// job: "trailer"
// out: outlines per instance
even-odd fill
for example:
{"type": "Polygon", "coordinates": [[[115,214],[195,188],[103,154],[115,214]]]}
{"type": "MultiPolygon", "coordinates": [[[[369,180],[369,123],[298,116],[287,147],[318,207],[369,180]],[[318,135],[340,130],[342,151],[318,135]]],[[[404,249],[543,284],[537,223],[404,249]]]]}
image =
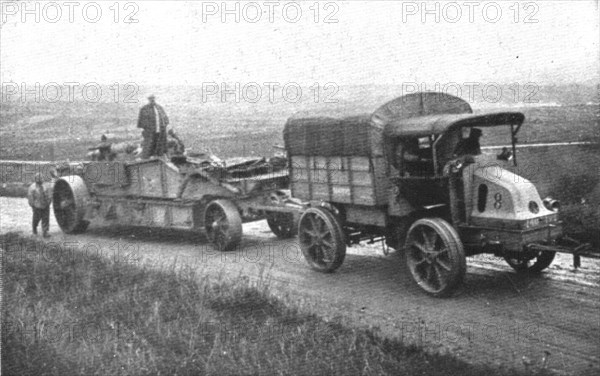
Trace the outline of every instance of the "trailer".
{"type": "Polygon", "coordinates": [[[385,247],[404,250],[408,271],[419,287],[434,296],[448,296],[462,283],[466,270],[466,256],[487,253],[504,258],[511,267],[520,272],[540,272],[551,264],[557,251],[576,255],[589,254],[590,244],[575,244],[563,235],[562,224],[559,218],[559,202],[549,197],[542,200],[532,182],[510,171],[510,166],[517,166],[516,137],[526,117],[520,112],[500,112],[474,115],[469,104],[460,98],[441,93],[424,92],[406,95],[385,104],[371,114],[343,118],[315,117],[289,119],[284,130],[285,145],[288,155],[292,196],[306,204],[298,224],[299,241],[304,257],[314,270],[331,273],[343,264],[347,247],[362,241],[382,241],[385,247]],[[484,133],[496,134],[501,127],[511,142],[512,148],[506,148],[498,155],[482,153],[478,137],[484,133]]]}
{"type": "Polygon", "coordinates": [[[209,160],[177,156],[170,159],[166,156],[134,161],[102,161],[86,162],[59,172],[61,176],[54,184],[53,203],[56,220],[64,233],[80,233],[86,230],[92,220],[102,224],[115,224],[205,231],[208,238],[218,249],[224,251],[234,249],[240,242],[242,235],[242,223],[264,219],[268,221],[270,227],[277,236],[283,238],[294,236],[298,217],[297,210],[281,210],[289,205],[294,206],[288,192],[289,178],[284,158],[242,158],[224,163],[213,163],[209,160]]]}

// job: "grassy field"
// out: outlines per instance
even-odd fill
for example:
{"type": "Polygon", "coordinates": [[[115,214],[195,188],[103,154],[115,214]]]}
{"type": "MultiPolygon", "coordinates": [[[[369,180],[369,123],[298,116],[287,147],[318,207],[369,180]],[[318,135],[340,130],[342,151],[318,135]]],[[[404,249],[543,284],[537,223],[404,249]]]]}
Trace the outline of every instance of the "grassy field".
{"type": "MultiPolygon", "coordinates": [[[[173,126],[185,141],[187,147],[199,151],[210,151],[222,158],[255,155],[272,155],[274,144],[282,144],[282,131],[286,120],[293,115],[324,115],[340,117],[372,112],[378,107],[401,92],[393,87],[356,85],[351,87],[341,87],[331,103],[322,98],[316,101],[308,90],[298,103],[290,103],[278,97],[272,102],[263,98],[259,103],[237,102],[232,98],[223,101],[216,98],[204,101],[199,96],[199,88],[157,88],[158,101],[166,110],[173,126]]],[[[3,102],[0,114],[0,159],[27,160],[83,160],[88,147],[97,144],[102,134],[107,134],[110,141],[139,141],[141,137],[136,125],[138,111],[145,101],[141,99],[137,103],[80,101],[48,103],[42,102],[3,102]]],[[[522,103],[487,103],[476,97],[473,106],[475,112],[486,110],[523,111],[526,116],[526,122],[519,135],[519,142],[524,143],[567,141],[600,141],[600,114],[594,89],[589,87],[574,98],[568,96],[579,92],[574,89],[567,92],[549,87],[540,92],[539,103],[533,106],[522,103]]],[[[509,141],[504,137],[489,137],[488,142],[492,144],[505,143],[509,141]]]]}
{"type": "Polygon", "coordinates": [[[163,271],[118,259],[110,260],[74,252],[56,257],[42,254],[45,245],[37,240],[14,234],[0,235],[4,280],[2,339],[2,375],[152,375],[190,374],[219,375],[243,374],[252,375],[359,375],[548,375],[545,369],[508,369],[469,365],[447,354],[432,354],[397,341],[381,338],[375,330],[362,330],[346,327],[341,321],[327,322],[316,316],[302,313],[302,307],[286,306],[269,294],[268,286],[258,288],[241,279],[235,284],[201,278],[201,271],[188,267],[163,271]]]}

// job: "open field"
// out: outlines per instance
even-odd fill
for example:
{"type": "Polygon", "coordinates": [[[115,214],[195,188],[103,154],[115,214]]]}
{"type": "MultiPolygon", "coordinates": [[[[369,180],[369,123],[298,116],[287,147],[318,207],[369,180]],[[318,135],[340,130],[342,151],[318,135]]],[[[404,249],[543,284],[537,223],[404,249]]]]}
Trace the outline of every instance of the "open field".
{"type": "MultiPolygon", "coordinates": [[[[318,115],[339,117],[372,112],[381,105],[397,96],[399,92],[392,87],[372,86],[341,87],[330,103],[321,98],[317,101],[310,95],[304,95],[298,103],[289,103],[280,98],[272,102],[264,98],[259,103],[236,102],[233,98],[202,100],[198,88],[158,88],[158,103],[164,106],[172,125],[185,141],[187,147],[200,151],[211,151],[220,157],[273,154],[273,145],[282,143],[282,128],[289,117],[301,115],[311,116],[318,115]]],[[[107,134],[110,141],[139,141],[141,137],[136,122],[139,109],[146,101],[142,99],[134,103],[114,102],[93,103],[82,101],[48,103],[40,102],[3,102],[0,114],[0,159],[21,160],[82,160],[87,148],[96,144],[102,134],[107,134]]],[[[600,112],[597,93],[591,88],[568,91],[548,87],[540,94],[539,103],[486,102],[477,97],[472,105],[475,112],[486,110],[523,111],[526,116],[526,122],[519,135],[520,144],[534,143],[576,141],[600,141],[600,112]]],[[[506,135],[493,135],[486,140],[491,145],[507,143],[506,135]]]]}

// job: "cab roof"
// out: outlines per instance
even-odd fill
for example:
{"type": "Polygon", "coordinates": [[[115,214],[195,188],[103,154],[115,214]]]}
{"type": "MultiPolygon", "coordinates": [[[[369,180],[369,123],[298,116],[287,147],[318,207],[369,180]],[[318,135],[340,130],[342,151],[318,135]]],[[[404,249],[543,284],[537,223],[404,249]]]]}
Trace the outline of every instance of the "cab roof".
{"type": "Polygon", "coordinates": [[[472,126],[483,127],[514,124],[521,125],[524,120],[524,115],[518,112],[503,112],[474,115],[471,106],[461,98],[444,93],[430,92],[418,92],[399,97],[383,105],[372,114],[371,121],[384,129],[384,135],[395,137],[417,137],[441,134],[451,129],[466,126],[472,126]]]}
{"type": "Polygon", "coordinates": [[[421,116],[409,118],[393,120],[384,125],[384,135],[391,137],[422,137],[430,135],[438,135],[446,132],[452,129],[463,127],[487,127],[503,125],[515,125],[520,126],[524,120],[524,114],[517,112],[499,112],[478,115],[470,114],[444,114],[421,116]]]}
{"type": "Polygon", "coordinates": [[[372,121],[378,124],[384,125],[390,122],[409,118],[433,115],[442,114],[469,114],[473,112],[470,105],[464,100],[458,97],[443,93],[433,92],[419,92],[402,96],[392,100],[379,107],[372,115],[372,121]]]}

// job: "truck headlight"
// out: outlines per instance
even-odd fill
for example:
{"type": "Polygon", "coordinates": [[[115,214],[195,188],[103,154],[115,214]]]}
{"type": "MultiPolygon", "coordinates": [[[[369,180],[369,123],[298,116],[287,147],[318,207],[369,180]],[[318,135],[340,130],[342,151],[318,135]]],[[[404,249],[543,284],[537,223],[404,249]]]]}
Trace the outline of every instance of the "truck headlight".
{"type": "Polygon", "coordinates": [[[551,197],[546,197],[543,201],[544,206],[549,210],[554,211],[558,211],[560,207],[560,203],[559,201],[554,199],[551,197]]]}

